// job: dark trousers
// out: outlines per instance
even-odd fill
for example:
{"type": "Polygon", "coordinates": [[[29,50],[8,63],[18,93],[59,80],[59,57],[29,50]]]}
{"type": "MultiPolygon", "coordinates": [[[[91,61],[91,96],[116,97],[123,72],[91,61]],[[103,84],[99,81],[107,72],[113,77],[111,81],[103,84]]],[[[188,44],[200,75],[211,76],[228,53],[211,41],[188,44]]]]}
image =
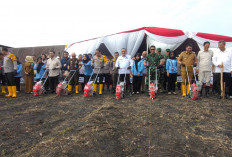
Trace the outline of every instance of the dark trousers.
{"type": "Polygon", "coordinates": [[[4,76],[1,72],[0,74],[0,81],[2,85],[6,85],[6,81],[5,74],[4,76]]]}
{"type": "MultiPolygon", "coordinates": [[[[223,82],[225,82],[225,88],[226,86],[225,90],[225,94],[227,95],[231,94],[228,92],[230,91],[231,81],[231,74],[229,73],[223,73],[223,82]]],[[[217,90],[218,94],[221,94],[221,83],[220,85],[221,74],[219,73],[215,73],[215,79],[217,80],[215,80],[217,83],[217,90]]]]}
{"type": "Polygon", "coordinates": [[[104,74],[105,79],[105,83],[107,86],[108,89],[112,81],[111,79],[111,75],[109,73],[105,73],[107,74],[104,74]]]}
{"type": "Polygon", "coordinates": [[[169,73],[169,77],[167,77],[168,81],[168,92],[172,92],[171,91],[175,92],[175,84],[177,80],[177,74],[175,73],[169,73]]]}
{"type": "MultiPolygon", "coordinates": [[[[48,91],[49,87],[49,80],[47,80],[44,85],[45,90],[48,91]]],[[[38,82],[42,79],[36,79],[36,82],[38,82]]],[[[45,80],[45,79],[44,77],[42,80],[43,84],[45,80]]]]}
{"type": "Polygon", "coordinates": [[[126,90],[128,91],[131,83],[130,82],[130,74],[126,74],[126,77],[125,74],[120,74],[119,78],[120,82],[124,82],[124,78],[125,79],[126,85],[126,90]]]}
{"type": "Polygon", "coordinates": [[[134,93],[139,92],[140,92],[141,85],[142,79],[144,77],[140,76],[133,76],[133,92],[136,92],[134,93]]]}
{"type": "Polygon", "coordinates": [[[20,81],[21,77],[15,77],[16,90],[19,91],[20,91],[20,81]]]}
{"type": "Polygon", "coordinates": [[[55,92],[56,88],[58,84],[58,76],[54,76],[56,77],[49,77],[49,82],[50,90],[52,93],[55,92]]]}
{"type": "Polygon", "coordinates": [[[15,86],[15,82],[14,73],[12,72],[10,73],[5,73],[6,81],[8,86],[15,86]]]}
{"type": "MultiPolygon", "coordinates": [[[[218,79],[217,78],[216,79],[217,75],[216,73],[213,73],[213,84],[212,89],[213,93],[218,93],[217,85],[218,83],[217,84],[218,79]]],[[[219,82],[220,84],[220,79],[219,82]]]]}
{"type": "Polygon", "coordinates": [[[92,77],[93,81],[95,81],[94,84],[103,84],[103,79],[104,75],[102,74],[98,74],[98,78],[97,75],[95,72],[92,77]],[[96,81],[94,80],[96,79],[96,81]],[[97,78],[96,78],[96,77],[97,77],[97,78]]]}
{"type": "Polygon", "coordinates": [[[230,96],[232,96],[232,76],[230,79],[231,80],[230,83],[231,81],[230,90],[230,96]]]}
{"type": "Polygon", "coordinates": [[[118,74],[117,73],[113,73],[112,76],[112,86],[113,90],[115,90],[117,85],[118,78],[118,74]]]}
{"type": "Polygon", "coordinates": [[[163,85],[163,89],[166,90],[167,88],[167,80],[168,82],[167,78],[168,80],[167,76],[167,72],[164,72],[164,76],[163,85]]]}
{"type": "Polygon", "coordinates": [[[84,84],[87,84],[90,78],[90,76],[84,75],[84,84]]]}

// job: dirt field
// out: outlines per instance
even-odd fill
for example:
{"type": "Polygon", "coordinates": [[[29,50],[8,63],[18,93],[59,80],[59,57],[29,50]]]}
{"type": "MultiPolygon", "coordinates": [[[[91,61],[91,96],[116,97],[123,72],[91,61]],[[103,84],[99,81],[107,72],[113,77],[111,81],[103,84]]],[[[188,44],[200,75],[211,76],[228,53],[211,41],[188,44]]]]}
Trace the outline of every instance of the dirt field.
{"type": "Polygon", "coordinates": [[[180,96],[168,96],[162,93],[153,103],[145,93],[138,96],[128,97],[119,101],[115,100],[115,95],[106,92],[101,96],[97,96],[89,98],[85,98],[83,94],[60,97],[55,97],[55,95],[46,95],[38,97],[31,95],[20,94],[18,98],[12,99],[7,99],[0,95],[0,148],[1,152],[0,156],[12,156],[17,157],[32,156],[39,157],[43,156],[52,157],[61,157],[65,156],[76,157],[130,157],[134,156],[138,157],[153,156],[159,157],[170,156],[225,157],[232,156],[232,100],[218,100],[212,97],[194,101],[188,98],[183,98],[180,96]]]}

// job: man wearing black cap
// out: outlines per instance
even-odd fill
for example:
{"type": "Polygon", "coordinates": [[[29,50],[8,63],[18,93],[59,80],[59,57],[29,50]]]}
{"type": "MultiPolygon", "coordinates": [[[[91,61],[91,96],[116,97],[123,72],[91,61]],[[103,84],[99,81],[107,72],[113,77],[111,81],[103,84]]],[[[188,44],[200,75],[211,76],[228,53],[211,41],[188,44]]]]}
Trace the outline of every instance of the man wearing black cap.
{"type": "Polygon", "coordinates": [[[162,91],[165,90],[163,85],[164,83],[164,77],[166,76],[164,76],[166,72],[165,65],[165,59],[163,55],[161,53],[162,49],[161,48],[157,48],[158,59],[160,60],[158,60],[159,64],[158,69],[159,69],[158,73],[159,79],[159,88],[160,92],[164,92],[162,91]]]}

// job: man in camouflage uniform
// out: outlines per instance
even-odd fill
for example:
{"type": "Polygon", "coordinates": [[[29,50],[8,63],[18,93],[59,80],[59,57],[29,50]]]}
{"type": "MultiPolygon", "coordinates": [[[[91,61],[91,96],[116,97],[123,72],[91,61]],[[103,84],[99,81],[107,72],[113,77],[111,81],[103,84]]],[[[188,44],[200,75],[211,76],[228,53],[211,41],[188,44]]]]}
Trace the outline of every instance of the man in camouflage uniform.
{"type": "Polygon", "coordinates": [[[161,48],[157,48],[158,60],[158,64],[159,64],[157,68],[158,68],[158,73],[159,87],[159,91],[162,92],[163,92],[164,87],[163,87],[165,76],[166,71],[165,66],[165,61],[164,57],[161,53],[162,49],[161,51],[161,48]]]}
{"type": "MultiPolygon", "coordinates": [[[[156,68],[158,69],[157,74],[157,79],[159,82],[159,87],[162,81],[160,82],[160,78],[162,80],[162,76],[160,76],[161,72],[160,73],[160,68],[162,68],[164,64],[163,60],[161,63],[161,59],[163,59],[163,57],[160,52],[161,52],[161,48],[160,50],[159,48],[156,54],[156,48],[155,46],[151,46],[150,48],[150,52],[151,52],[147,57],[148,67],[150,68],[150,72],[149,76],[151,80],[155,80],[156,78],[156,68]]],[[[149,73],[149,70],[148,71],[149,73]]]]}
{"type": "Polygon", "coordinates": [[[164,66],[164,74],[163,87],[164,91],[168,90],[167,89],[167,77],[166,66],[166,62],[169,57],[169,55],[170,49],[166,49],[166,52],[164,56],[165,63],[164,66]]]}
{"type": "Polygon", "coordinates": [[[68,87],[68,91],[71,92],[72,90],[72,86],[75,86],[75,93],[78,94],[79,92],[79,61],[76,57],[76,54],[74,53],[72,53],[72,57],[73,58],[69,59],[68,65],[68,69],[70,72],[69,79],[71,79],[69,84],[68,87]],[[76,72],[74,71],[71,70],[76,70],[76,72]],[[72,76],[73,74],[74,74],[73,78],[72,76]],[[70,78],[72,77],[72,79],[70,78]]]}
{"type": "Polygon", "coordinates": [[[111,60],[110,65],[111,72],[112,78],[112,85],[113,93],[115,93],[117,83],[118,77],[118,70],[115,66],[115,64],[117,60],[118,56],[119,58],[119,53],[117,52],[114,53],[114,58],[111,60]]]}

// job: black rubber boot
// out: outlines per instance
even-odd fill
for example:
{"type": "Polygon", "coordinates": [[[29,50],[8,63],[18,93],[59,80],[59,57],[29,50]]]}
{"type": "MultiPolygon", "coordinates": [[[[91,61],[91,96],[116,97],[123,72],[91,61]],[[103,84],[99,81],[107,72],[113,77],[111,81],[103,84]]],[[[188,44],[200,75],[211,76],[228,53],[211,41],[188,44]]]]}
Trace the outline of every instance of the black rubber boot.
{"type": "Polygon", "coordinates": [[[202,92],[203,88],[202,87],[198,94],[199,97],[202,97],[202,92]]]}
{"type": "Polygon", "coordinates": [[[206,97],[209,97],[209,88],[211,87],[207,86],[206,87],[206,97]]]}

